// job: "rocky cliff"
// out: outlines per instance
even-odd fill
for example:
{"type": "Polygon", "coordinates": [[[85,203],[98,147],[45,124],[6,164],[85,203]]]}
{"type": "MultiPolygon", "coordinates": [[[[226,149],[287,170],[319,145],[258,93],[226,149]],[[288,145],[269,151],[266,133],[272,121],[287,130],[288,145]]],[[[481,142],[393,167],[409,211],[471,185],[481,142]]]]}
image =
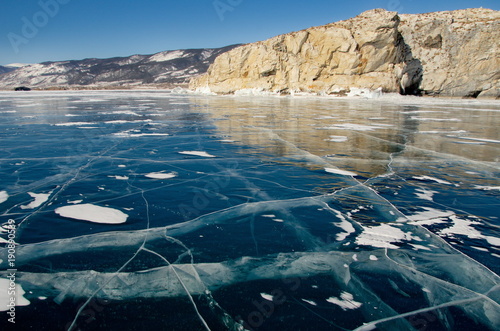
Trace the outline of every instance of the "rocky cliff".
{"type": "Polygon", "coordinates": [[[423,75],[419,87],[425,94],[436,94],[475,97],[479,96],[500,97],[500,12],[483,8],[413,15],[400,15],[400,23],[398,28],[411,52],[411,56],[421,62],[423,75]]]}
{"type": "Polygon", "coordinates": [[[191,80],[190,87],[194,89],[208,89],[216,93],[232,93],[238,90],[255,88],[282,93],[298,91],[329,94],[344,93],[353,88],[381,89],[387,92],[399,92],[403,94],[422,94],[460,96],[484,96],[497,97],[499,93],[500,66],[498,45],[500,41],[500,12],[486,9],[473,9],[412,15],[401,15],[381,9],[375,9],[348,20],[278,36],[267,40],[238,47],[217,57],[206,73],[191,80]]]}

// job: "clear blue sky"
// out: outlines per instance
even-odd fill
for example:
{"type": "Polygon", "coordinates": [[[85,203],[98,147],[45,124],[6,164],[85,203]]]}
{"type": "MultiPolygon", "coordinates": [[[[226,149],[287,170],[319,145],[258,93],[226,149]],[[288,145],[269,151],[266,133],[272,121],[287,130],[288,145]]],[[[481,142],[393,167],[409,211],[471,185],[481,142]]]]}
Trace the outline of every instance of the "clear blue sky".
{"type": "Polygon", "coordinates": [[[139,54],[152,54],[160,51],[187,48],[198,48],[219,47],[231,44],[252,42],[269,38],[276,35],[349,18],[369,9],[380,8],[407,13],[418,13],[479,7],[500,10],[500,0],[299,0],[276,1],[266,0],[126,0],[3,0],[0,15],[0,65],[15,63],[33,63],[94,57],[101,58],[139,54]]]}

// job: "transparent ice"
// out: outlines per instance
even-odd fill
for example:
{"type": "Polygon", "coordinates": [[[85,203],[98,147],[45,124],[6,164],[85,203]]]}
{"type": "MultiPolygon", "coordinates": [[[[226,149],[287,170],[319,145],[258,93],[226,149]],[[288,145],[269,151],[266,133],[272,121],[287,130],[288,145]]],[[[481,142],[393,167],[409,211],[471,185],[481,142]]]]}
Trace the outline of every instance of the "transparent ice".
{"type": "MultiPolygon", "coordinates": [[[[0,93],[0,139],[1,151],[0,222],[4,224],[0,240],[7,241],[8,220],[16,221],[16,283],[24,292],[17,308],[18,324],[44,330],[148,329],[189,330],[374,330],[495,330],[500,328],[499,235],[499,186],[500,109],[498,101],[455,100],[386,96],[375,99],[313,97],[200,96],[162,92],[66,92],[0,93]]],[[[0,249],[0,281],[9,275],[8,248],[0,249]]],[[[2,293],[0,301],[10,299],[2,293]]]]}

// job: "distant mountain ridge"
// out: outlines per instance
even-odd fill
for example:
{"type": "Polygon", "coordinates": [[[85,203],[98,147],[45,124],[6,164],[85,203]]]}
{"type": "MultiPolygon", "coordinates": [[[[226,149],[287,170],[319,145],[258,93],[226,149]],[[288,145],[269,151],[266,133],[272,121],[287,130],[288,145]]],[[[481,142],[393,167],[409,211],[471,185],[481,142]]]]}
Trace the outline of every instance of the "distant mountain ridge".
{"type": "Polygon", "coordinates": [[[145,85],[171,87],[186,85],[192,77],[205,73],[217,56],[234,48],[239,45],[233,45],[220,48],[175,50],[162,52],[150,55],[136,55],[104,59],[89,59],[51,62],[47,62],[25,66],[18,69],[0,66],[0,88],[11,89],[20,86],[27,86],[31,88],[65,88],[94,87],[98,88],[115,87],[131,87],[145,85]]]}
{"type": "Polygon", "coordinates": [[[16,68],[9,67],[5,66],[0,66],[0,75],[6,73],[10,72],[16,69],[16,68]]]}

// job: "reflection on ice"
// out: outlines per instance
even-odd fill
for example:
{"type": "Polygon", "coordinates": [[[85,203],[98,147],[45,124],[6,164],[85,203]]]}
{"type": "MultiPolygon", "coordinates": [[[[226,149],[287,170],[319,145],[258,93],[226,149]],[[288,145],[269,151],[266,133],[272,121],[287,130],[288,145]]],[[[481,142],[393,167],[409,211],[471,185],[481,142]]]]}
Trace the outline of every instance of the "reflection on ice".
{"type": "Polygon", "coordinates": [[[458,137],[458,138],[467,140],[471,140],[480,142],[495,143],[500,143],[500,140],[486,139],[482,138],[464,137],[458,137]]]}
{"type": "Polygon", "coordinates": [[[336,142],[340,143],[348,141],[348,137],[344,136],[339,136],[331,135],[333,136],[329,136],[331,137],[325,141],[336,142]]]}
{"type": "Polygon", "coordinates": [[[344,130],[363,131],[370,131],[383,128],[386,126],[363,125],[350,123],[341,123],[343,124],[339,124],[333,125],[335,126],[320,128],[323,129],[335,129],[344,130]]]}

